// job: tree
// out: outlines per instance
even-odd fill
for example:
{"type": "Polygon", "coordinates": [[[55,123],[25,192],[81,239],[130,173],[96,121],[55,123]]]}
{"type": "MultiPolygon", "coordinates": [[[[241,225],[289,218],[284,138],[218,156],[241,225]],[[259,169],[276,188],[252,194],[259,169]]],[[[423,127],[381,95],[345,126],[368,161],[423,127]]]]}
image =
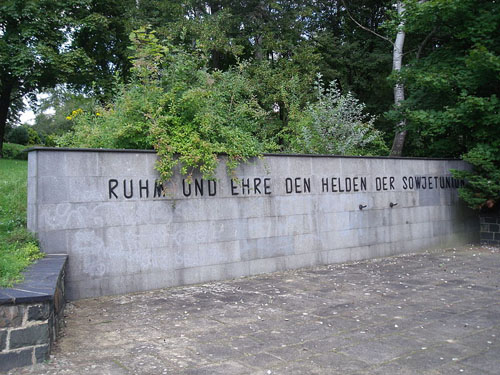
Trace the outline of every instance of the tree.
{"type": "Polygon", "coordinates": [[[3,0],[0,4],[0,157],[2,148],[6,124],[9,118],[14,119],[21,108],[21,98],[28,96],[35,103],[37,93],[61,83],[67,83],[81,89],[92,90],[101,98],[110,94],[114,72],[126,72],[128,63],[126,53],[128,31],[124,23],[127,18],[121,18],[124,9],[133,2],[106,2],[87,0],[3,0]]]}
{"type": "Polygon", "coordinates": [[[402,105],[402,114],[407,120],[408,137],[407,152],[417,156],[462,157],[473,165],[472,172],[456,172],[457,176],[470,182],[460,192],[461,197],[473,208],[498,207],[500,196],[500,103],[498,96],[500,89],[500,14],[497,3],[489,1],[455,0],[443,1],[429,0],[424,3],[413,1],[407,2],[406,29],[411,38],[423,40],[422,44],[410,46],[414,53],[400,74],[407,87],[407,98],[402,105]]]}
{"type": "Polygon", "coordinates": [[[70,130],[74,123],[71,115],[73,111],[82,110],[86,112],[91,112],[95,104],[95,100],[74,92],[63,86],[59,86],[55,88],[47,90],[48,96],[40,100],[33,127],[44,139],[48,136],[55,135],[60,135],[70,130]]]}
{"type": "Polygon", "coordinates": [[[22,0],[4,0],[0,5],[0,158],[2,154],[2,147],[7,119],[15,115],[12,110],[12,104],[27,94],[33,95],[36,91],[55,85],[58,81],[58,70],[61,66],[66,55],[61,52],[61,46],[68,40],[65,30],[70,26],[68,14],[72,12],[70,8],[78,6],[78,0],[70,1],[47,0],[43,1],[22,0]]]}
{"type": "Polygon", "coordinates": [[[415,1],[407,2],[406,28],[410,40],[421,40],[420,44],[409,44],[409,51],[413,52],[408,58],[408,63],[400,74],[406,85],[407,98],[403,104],[401,114],[406,118],[409,135],[407,153],[420,156],[459,157],[481,143],[496,145],[500,136],[500,125],[498,93],[500,92],[500,16],[495,3],[489,1],[455,0],[445,1],[429,0],[424,3],[415,1]]]}
{"type": "MultiPolygon", "coordinates": [[[[393,74],[398,76],[402,68],[404,43],[406,34],[404,28],[404,20],[405,6],[402,1],[398,1],[396,5],[397,7],[397,13],[400,20],[399,23],[395,40],[393,46],[393,74]]],[[[394,138],[390,154],[392,156],[402,156],[404,144],[405,143],[407,132],[405,128],[406,124],[406,119],[403,117],[396,126],[394,138]]],[[[404,85],[398,77],[394,85],[394,104],[396,108],[400,107],[405,98],[404,85]]]]}
{"type": "Polygon", "coordinates": [[[393,24],[392,0],[368,0],[356,1],[341,0],[337,1],[317,1],[318,9],[314,13],[316,17],[311,32],[321,54],[320,68],[327,81],[336,80],[343,92],[351,91],[355,93],[359,100],[366,104],[367,111],[376,116],[375,127],[388,135],[393,134],[395,129],[394,122],[387,119],[382,115],[394,104],[394,91],[387,78],[391,73],[391,67],[395,34],[390,33],[394,27],[387,27],[388,23],[393,24]]]}

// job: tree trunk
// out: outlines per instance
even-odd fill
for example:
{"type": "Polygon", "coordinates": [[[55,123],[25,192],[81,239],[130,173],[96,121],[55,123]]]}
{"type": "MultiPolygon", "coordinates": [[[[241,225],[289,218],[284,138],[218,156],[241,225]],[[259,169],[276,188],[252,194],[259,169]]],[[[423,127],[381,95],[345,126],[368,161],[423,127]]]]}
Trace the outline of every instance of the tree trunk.
{"type": "MultiPolygon", "coordinates": [[[[405,39],[404,20],[401,20],[393,49],[393,72],[400,72],[402,65],[404,41],[405,39]]],[[[404,119],[396,125],[396,131],[390,155],[393,156],[401,156],[402,154],[407,132],[405,129],[406,122],[404,119]]],[[[394,102],[396,108],[400,106],[402,101],[405,99],[404,92],[404,84],[398,81],[394,87],[394,102]]],[[[398,15],[402,16],[405,10],[404,5],[401,1],[398,1],[397,7],[398,15]]]]}
{"type": "Polygon", "coordinates": [[[262,44],[263,40],[263,36],[261,35],[259,35],[255,37],[255,59],[259,61],[263,60],[264,56],[262,44]]]}
{"type": "Polygon", "coordinates": [[[2,86],[2,90],[0,93],[0,158],[4,157],[3,156],[3,142],[4,138],[7,119],[9,107],[11,103],[12,84],[6,83],[2,86]]]}

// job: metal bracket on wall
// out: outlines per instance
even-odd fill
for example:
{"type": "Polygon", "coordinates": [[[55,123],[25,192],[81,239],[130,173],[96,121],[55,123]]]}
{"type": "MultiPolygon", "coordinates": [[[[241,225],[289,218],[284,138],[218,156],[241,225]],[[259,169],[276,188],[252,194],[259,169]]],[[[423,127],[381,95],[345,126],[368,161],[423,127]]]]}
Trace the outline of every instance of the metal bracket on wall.
{"type": "Polygon", "coordinates": [[[397,203],[390,202],[389,206],[391,207],[389,208],[392,208],[397,205],[399,204],[397,203]]]}
{"type": "Polygon", "coordinates": [[[366,205],[364,205],[360,204],[359,206],[359,210],[362,210],[368,206],[366,205]]]}

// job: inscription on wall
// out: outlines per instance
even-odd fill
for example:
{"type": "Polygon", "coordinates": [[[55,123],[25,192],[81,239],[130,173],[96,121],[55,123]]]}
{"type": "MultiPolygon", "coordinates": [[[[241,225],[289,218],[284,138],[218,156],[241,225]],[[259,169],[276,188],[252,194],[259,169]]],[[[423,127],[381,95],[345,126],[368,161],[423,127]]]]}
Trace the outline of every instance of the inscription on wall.
{"type": "MultiPolygon", "coordinates": [[[[393,176],[376,176],[371,178],[364,176],[353,176],[343,177],[336,176],[332,177],[287,177],[280,179],[268,177],[247,177],[229,181],[227,191],[228,196],[271,196],[279,185],[284,194],[318,194],[364,192],[399,191],[433,190],[442,189],[456,189],[465,185],[465,181],[448,176],[403,176],[397,178],[393,176]]],[[[168,190],[159,180],[143,179],[121,179],[113,178],[108,180],[108,196],[110,200],[123,198],[132,199],[169,198],[168,190]]],[[[189,182],[183,178],[181,185],[182,197],[188,198],[193,197],[214,197],[220,195],[220,181],[196,178],[189,182]]]]}

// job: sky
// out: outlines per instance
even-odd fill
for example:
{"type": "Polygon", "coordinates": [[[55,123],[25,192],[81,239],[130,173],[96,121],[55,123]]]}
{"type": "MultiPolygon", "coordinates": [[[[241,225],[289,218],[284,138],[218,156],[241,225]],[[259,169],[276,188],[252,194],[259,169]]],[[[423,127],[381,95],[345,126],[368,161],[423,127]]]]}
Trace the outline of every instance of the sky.
{"type": "MultiPolygon", "coordinates": [[[[26,108],[23,112],[20,117],[20,122],[21,124],[25,124],[34,125],[34,121],[36,116],[26,99],[24,99],[25,107],[26,108]]],[[[39,100],[48,97],[48,94],[43,93],[41,94],[37,94],[37,99],[39,100]]],[[[55,113],[55,111],[52,107],[48,109],[43,112],[47,114],[51,114],[55,113]]]]}

